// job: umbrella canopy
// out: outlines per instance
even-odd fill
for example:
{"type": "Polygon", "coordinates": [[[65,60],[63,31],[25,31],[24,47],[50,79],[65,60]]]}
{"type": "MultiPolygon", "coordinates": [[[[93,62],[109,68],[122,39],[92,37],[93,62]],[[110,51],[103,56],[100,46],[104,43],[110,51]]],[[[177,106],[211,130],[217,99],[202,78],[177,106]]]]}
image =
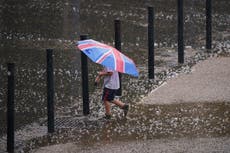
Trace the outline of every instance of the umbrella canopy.
{"type": "Polygon", "coordinates": [[[109,68],[119,72],[128,74],[138,77],[138,72],[136,67],[132,59],[129,58],[120,52],[116,49],[112,47],[94,40],[90,39],[86,40],[78,41],[78,48],[85,54],[94,62],[102,65],[109,68]]]}

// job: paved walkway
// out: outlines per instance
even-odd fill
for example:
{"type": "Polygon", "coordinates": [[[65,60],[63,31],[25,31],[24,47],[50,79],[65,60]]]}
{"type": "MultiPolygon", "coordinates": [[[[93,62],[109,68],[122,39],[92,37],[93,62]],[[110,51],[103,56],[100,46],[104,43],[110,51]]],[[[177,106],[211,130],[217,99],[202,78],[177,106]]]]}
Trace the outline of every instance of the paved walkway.
{"type": "Polygon", "coordinates": [[[163,153],[215,153],[230,153],[230,148],[229,144],[230,142],[230,138],[226,137],[222,137],[224,138],[192,138],[170,139],[164,139],[146,140],[123,142],[119,142],[107,143],[107,144],[99,142],[89,148],[80,146],[73,143],[68,143],[59,145],[55,145],[46,147],[43,147],[38,150],[35,150],[31,152],[34,153],[88,153],[163,153]]]}
{"type": "Polygon", "coordinates": [[[169,104],[173,103],[204,102],[230,102],[230,57],[219,57],[217,58],[210,58],[197,64],[192,68],[192,72],[188,74],[182,74],[165,82],[162,86],[151,92],[148,96],[143,99],[143,103],[150,104],[169,104]]]}

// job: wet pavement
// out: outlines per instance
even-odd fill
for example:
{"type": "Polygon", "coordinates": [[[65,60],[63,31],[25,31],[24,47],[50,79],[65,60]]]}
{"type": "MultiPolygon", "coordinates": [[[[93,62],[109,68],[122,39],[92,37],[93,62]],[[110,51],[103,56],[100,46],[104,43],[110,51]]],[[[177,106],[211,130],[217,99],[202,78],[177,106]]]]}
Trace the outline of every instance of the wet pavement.
{"type": "MultiPolygon", "coordinates": [[[[166,72],[173,67],[177,66],[177,34],[176,30],[177,20],[176,0],[147,1],[129,0],[122,2],[115,0],[99,1],[96,3],[91,0],[66,0],[46,1],[42,0],[36,1],[16,0],[0,2],[0,16],[3,16],[0,20],[0,57],[0,125],[0,135],[6,133],[6,107],[7,83],[7,67],[6,63],[13,62],[16,64],[15,71],[16,76],[15,99],[15,107],[16,119],[15,128],[18,129],[34,121],[46,116],[46,48],[54,48],[55,103],[56,103],[57,116],[68,115],[71,113],[75,115],[81,115],[82,111],[80,57],[80,53],[75,48],[76,41],[79,39],[79,35],[83,33],[88,33],[89,37],[110,45],[114,45],[114,19],[120,19],[122,31],[122,52],[132,58],[137,65],[141,75],[137,80],[124,76],[123,79],[124,95],[127,95],[121,99],[127,101],[139,102],[145,95],[164,81],[166,72]],[[146,81],[147,63],[147,6],[154,6],[155,10],[155,62],[156,82],[152,81],[146,81]]],[[[205,2],[194,0],[184,2],[185,16],[185,61],[196,54],[205,51],[205,2]]],[[[229,44],[229,19],[228,0],[223,0],[217,2],[213,1],[213,49],[220,41],[227,45],[229,44]]],[[[92,111],[102,113],[104,110],[98,110],[101,107],[94,103],[98,101],[98,95],[95,96],[95,90],[93,86],[93,80],[98,69],[95,64],[89,63],[89,83],[92,111]]]]}
{"type": "MultiPolygon", "coordinates": [[[[230,122],[230,111],[229,97],[224,90],[223,95],[217,94],[216,98],[220,97],[222,99],[213,99],[210,94],[202,95],[216,89],[222,88],[228,92],[229,86],[229,71],[228,67],[230,50],[229,41],[217,44],[213,52],[199,52],[190,58],[186,58],[186,64],[176,66],[172,68],[157,74],[155,80],[149,80],[146,73],[147,69],[142,69],[139,79],[126,77],[130,80],[123,81],[123,94],[128,96],[119,97],[121,100],[130,104],[131,108],[127,118],[123,118],[123,112],[116,107],[112,107],[113,119],[109,121],[102,119],[104,115],[103,105],[100,101],[101,89],[94,89],[94,94],[91,95],[91,101],[90,105],[91,113],[89,116],[85,116],[79,115],[79,109],[81,109],[77,103],[71,106],[57,107],[55,123],[55,134],[47,134],[46,122],[46,118],[41,118],[33,123],[25,126],[16,131],[15,136],[15,146],[16,152],[44,152],[44,147],[51,152],[57,152],[61,149],[62,152],[76,152],[76,148],[81,148],[83,152],[99,152],[111,147],[111,152],[118,150],[125,152],[123,143],[133,148],[137,153],[141,149],[145,152],[150,152],[158,148],[159,152],[169,149],[169,152],[185,151],[192,152],[196,151],[190,150],[191,146],[196,145],[195,141],[203,139],[202,143],[198,149],[198,151],[203,152],[204,148],[208,148],[213,151],[216,149],[208,146],[216,146],[220,152],[226,152],[226,144],[229,140],[230,134],[229,128],[230,122]],[[207,92],[200,92],[200,98],[205,97],[208,99],[196,100],[197,96],[188,96],[183,99],[190,98],[190,101],[182,101],[181,97],[177,96],[178,100],[170,103],[164,103],[161,98],[156,102],[158,96],[168,98],[163,91],[152,97],[150,97],[162,89],[166,90],[173,89],[184,90],[190,87],[189,93],[192,94],[197,92],[190,92],[195,90],[197,83],[193,83],[192,78],[197,82],[201,81],[208,87],[199,89],[207,92]],[[145,150],[141,147],[153,144],[160,147],[145,150]],[[109,144],[106,146],[104,145],[97,148],[91,146],[98,146],[98,142],[104,144],[109,144]],[[182,150],[177,150],[174,145],[181,145],[182,150]],[[209,79],[216,80],[211,85],[209,79]],[[169,144],[164,142],[169,140],[173,140],[169,144]],[[175,80],[176,84],[169,83],[175,80]],[[189,81],[184,84],[183,80],[189,81]],[[215,88],[208,86],[215,85],[215,88]],[[134,145],[139,142],[141,145],[134,145]],[[162,100],[162,103],[158,102],[162,100]]],[[[6,135],[3,135],[0,140],[0,152],[5,152],[6,146],[6,135]]]]}
{"type": "MultiPolygon", "coordinates": [[[[176,66],[172,68],[157,74],[155,80],[148,80],[146,71],[148,70],[143,68],[138,79],[126,77],[127,80],[123,82],[123,94],[128,96],[120,97],[122,101],[129,103],[131,107],[127,118],[123,118],[123,112],[116,107],[112,107],[113,119],[109,121],[102,119],[104,115],[103,105],[100,101],[101,89],[94,89],[94,94],[91,95],[91,101],[90,105],[91,113],[89,116],[85,116],[79,115],[79,109],[81,109],[77,103],[71,106],[56,107],[55,134],[47,134],[46,118],[41,118],[33,123],[25,126],[16,131],[15,136],[15,146],[16,152],[44,152],[44,149],[53,152],[58,152],[61,148],[61,152],[76,152],[78,147],[83,152],[102,152],[111,147],[111,152],[115,152],[119,150],[123,152],[127,152],[122,144],[125,144],[133,148],[134,152],[139,152],[141,148],[143,152],[150,152],[156,149],[167,152],[196,152],[193,146],[196,145],[196,141],[203,139],[197,151],[204,152],[204,148],[208,148],[214,152],[216,147],[221,152],[227,152],[228,148],[226,144],[229,140],[230,134],[229,128],[230,122],[230,106],[227,92],[229,88],[229,70],[228,68],[230,56],[229,41],[217,44],[213,52],[199,52],[190,58],[186,58],[186,64],[176,66]],[[200,96],[186,96],[182,98],[189,98],[191,99],[183,102],[180,96],[173,97],[179,101],[174,101],[167,103],[158,97],[170,98],[170,96],[166,97],[164,91],[159,93],[157,91],[173,89],[173,92],[184,90],[190,88],[189,95],[193,94],[196,88],[205,92],[200,92],[200,96]],[[212,96],[216,93],[204,95],[203,94],[223,87],[223,95],[218,92],[213,100],[212,96]],[[141,147],[151,145],[150,150],[141,147]],[[101,146],[97,143],[108,144],[101,146]],[[151,144],[158,147],[153,149],[151,144]],[[182,145],[176,149],[175,145],[182,145]],[[209,86],[215,84],[215,88],[209,86]],[[184,84],[183,80],[189,81],[184,84]],[[174,80],[176,84],[171,84],[174,80]],[[204,86],[199,81],[206,84],[204,86]],[[197,97],[202,99],[197,101],[197,97]],[[206,96],[206,100],[201,98],[206,96]],[[140,142],[140,146],[135,144],[140,142]],[[210,84],[209,78],[213,83],[210,84]],[[197,84],[202,86],[196,87],[197,84]],[[189,79],[196,79],[192,81],[189,79]]],[[[6,135],[3,135],[0,140],[0,152],[5,152],[6,146],[6,135]]]]}
{"type": "MultiPolygon", "coordinates": [[[[0,104],[0,152],[5,152],[6,146],[6,86],[7,62],[16,62],[16,81],[15,106],[16,120],[15,147],[17,152],[40,152],[44,151],[57,152],[105,152],[109,149],[113,152],[154,152],[151,150],[162,152],[228,152],[229,148],[225,146],[229,141],[229,103],[227,94],[229,87],[223,88],[229,81],[224,81],[218,76],[209,77],[209,73],[201,74],[211,80],[221,81],[212,83],[196,82],[203,91],[202,86],[209,88],[212,92],[205,93],[193,100],[196,89],[189,90],[188,86],[180,85],[181,92],[191,92],[188,96],[177,97],[181,103],[176,102],[172,99],[176,90],[174,85],[167,86],[164,82],[184,73],[191,74],[198,69],[190,68],[195,64],[210,57],[215,57],[230,52],[229,15],[228,0],[213,1],[213,50],[214,54],[205,52],[205,2],[194,0],[185,2],[185,65],[177,64],[176,0],[149,1],[129,0],[121,2],[116,0],[101,1],[95,2],[91,0],[39,1],[0,1],[0,13],[2,17],[0,27],[1,42],[0,47],[0,104]],[[134,79],[128,76],[122,77],[123,95],[120,99],[125,102],[131,104],[131,109],[128,116],[125,120],[120,109],[112,106],[113,119],[108,122],[100,118],[104,115],[103,105],[100,101],[101,91],[93,86],[93,81],[98,67],[89,63],[90,108],[91,114],[86,117],[82,116],[82,109],[80,59],[80,52],[76,53],[75,44],[81,33],[88,33],[91,38],[113,45],[113,20],[121,18],[122,28],[122,51],[134,59],[140,71],[140,77],[134,79]],[[54,48],[55,104],[55,126],[56,130],[54,134],[47,134],[46,121],[46,108],[45,51],[47,47],[54,48]],[[147,6],[155,6],[155,34],[156,38],[155,49],[156,59],[155,64],[156,80],[149,80],[147,74],[147,6]],[[165,87],[173,88],[173,92],[166,97],[164,93],[158,94],[163,88],[165,92],[170,92],[165,87]],[[165,105],[159,104],[159,96],[170,100],[165,105]],[[211,88],[210,84],[218,86],[220,88],[211,88]],[[146,95],[150,100],[143,102],[146,95]],[[126,150],[126,146],[133,148],[126,150]],[[201,142],[200,147],[196,141],[201,142]],[[199,146],[197,151],[195,146],[199,146]],[[224,91],[220,93],[215,91],[224,91]]],[[[227,73],[221,68],[219,72],[226,77],[227,73]]],[[[211,67],[216,67],[211,61],[211,67]]],[[[198,77],[198,81],[203,80],[198,77]]]]}
{"type": "MultiPolygon", "coordinates": [[[[209,99],[206,101],[197,101],[196,96],[188,102],[182,102],[179,96],[177,101],[170,103],[147,103],[142,101],[139,103],[131,103],[131,109],[126,119],[123,114],[119,109],[113,108],[113,119],[108,121],[103,119],[99,116],[90,115],[86,117],[78,116],[65,116],[57,118],[55,124],[57,129],[55,133],[50,135],[46,135],[46,124],[45,120],[41,120],[39,125],[37,124],[27,128],[19,132],[26,139],[25,133],[28,133],[28,139],[21,144],[17,144],[19,152],[31,152],[35,153],[52,152],[78,152],[83,153],[92,152],[128,152],[186,152],[203,152],[207,153],[212,152],[229,152],[230,130],[230,102],[227,98],[220,101],[209,99]],[[29,137],[31,135],[28,131],[36,131],[40,129],[40,135],[35,138],[29,137]]],[[[212,74],[217,78],[222,76],[222,79],[229,81],[228,72],[229,74],[228,64],[230,57],[212,57],[193,66],[191,71],[186,74],[178,74],[166,81],[170,85],[170,81],[174,81],[179,82],[184,79],[176,79],[182,77],[192,79],[188,76],[203,72],[209,69],[213,63],[216,67],[212,74]],[[214,73],[214,71],[219,72],[224,69],[224,73],[214,73]]],[[[151,97],[156,92],[164,89],[164,85],[146,96],[145,101],[150,97],[153,102],[155,97],[151,97]]],[[[225,85],[218,83],[213,84],[218,88],[220,86],[227,90],[229,85],[227,82],[225,85]]],[[[209,75],[202,75],[205,81],[210,78],[209,75]]],[[[195,84],[191,82],[186,85],[192,88],[195,84]]],[[[211,91],[214,88],[204,88],[211,91]]],[[[172,86],[167,87],[169,90],[172,86]]]]}
{"type": "Polygon", "coordinates": [[[59,145],[55,145],[47,147],[43,147],[38,150],[32,151],[32,153],[53,153],[54,151],[57,153],[64,153],[62,152],[74,153],[119,153],[117,152],[124,153],[163,153],[161,152],[168,153],[209,153],[213,152],[218,153],[229,153],[230,151],[230,138],[228,137],[225,137],[221,138],[183,138],[179,139],[175,138],[169,139],[162,139],[133,141],[126,141],[120,142],[122,141],[110,143],[98,142],[90,147],[85,147],[74,143],[70,143],[59,145]]]}

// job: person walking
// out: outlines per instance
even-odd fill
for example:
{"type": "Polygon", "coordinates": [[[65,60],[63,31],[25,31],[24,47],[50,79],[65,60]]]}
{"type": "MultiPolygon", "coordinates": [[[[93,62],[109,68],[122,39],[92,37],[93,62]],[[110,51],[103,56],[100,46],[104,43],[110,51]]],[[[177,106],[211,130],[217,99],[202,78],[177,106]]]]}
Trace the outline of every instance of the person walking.
{"type": "Polygon", "coordinates": [[[111,103],[112,103],[124,110],[124,116],[126,117],[127,114],[129,109],[129,105],[126,104],[116,99],[114,99],[117,91],[120,87],[119,73],[118,72],[105,67],[102,71],[99,72],[97,77],[95,79],[95,85],[97,85],[100,81],[103,76],[104,80],[103,87],[102,101],[104,102],[105,110],[105,118],[107,119],[111,119],[112,115],[111,114],[111,103]]]}

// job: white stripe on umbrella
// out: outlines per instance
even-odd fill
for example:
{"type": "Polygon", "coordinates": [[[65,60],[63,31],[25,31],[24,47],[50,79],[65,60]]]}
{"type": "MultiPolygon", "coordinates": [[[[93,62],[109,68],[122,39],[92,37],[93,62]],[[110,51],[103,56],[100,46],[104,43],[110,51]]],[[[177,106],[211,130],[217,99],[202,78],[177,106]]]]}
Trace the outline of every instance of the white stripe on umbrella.
{"type": "Polygon", "coordinates": [[[97,63],[101,64],[104,60],[104,59],[110,55],[111,55],[112,51],[112,49],[110,49],[110,50],[101,56],[96,62],[97,63]]]}

